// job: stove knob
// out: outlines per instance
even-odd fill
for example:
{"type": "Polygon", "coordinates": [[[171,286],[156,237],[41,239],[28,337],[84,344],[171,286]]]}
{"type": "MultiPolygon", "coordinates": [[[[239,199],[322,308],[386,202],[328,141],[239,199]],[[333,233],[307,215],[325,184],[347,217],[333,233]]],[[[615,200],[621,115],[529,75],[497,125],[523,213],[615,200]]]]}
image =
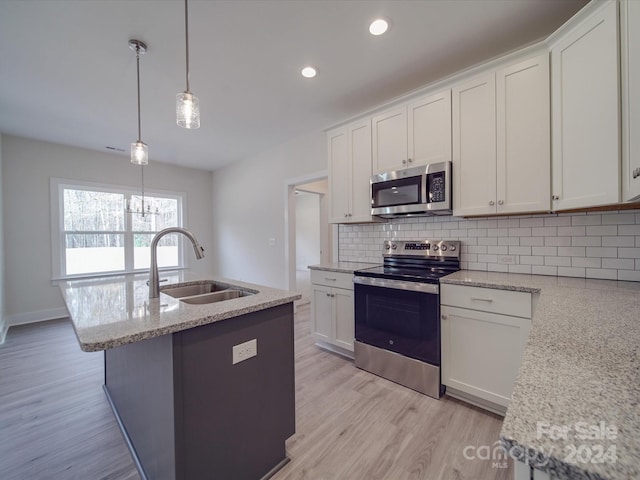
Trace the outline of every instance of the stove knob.
{"type": "Polygon", "coordinates": [[[439,246],[438,245],[434,245],[432,248],[432,250],[437,251],[439,250],[439,246]]]}
{"type": "Polygon", "coordinates": [[[456,250],[456,246],[454,245],[450,245],[450,249],[451,251],[455,251],[456,250]]]}
{"type": "Polygon", "coordinates": [[[384,247],[387,251],[388,250],[390,249],[390,245],[389,244],[385,244],[384,247]]]}
{"type": "Polygon", "coordinates": [[[443,244],[441,247],[441,249],[442,251],[446,251],[447,249],[447,245],[443,244]]]}
{"type": "Polygon", "coordinates": [[[391,244],[391,247],[393,250],[397,249],[397,245],[395,244],[391,244]]]}

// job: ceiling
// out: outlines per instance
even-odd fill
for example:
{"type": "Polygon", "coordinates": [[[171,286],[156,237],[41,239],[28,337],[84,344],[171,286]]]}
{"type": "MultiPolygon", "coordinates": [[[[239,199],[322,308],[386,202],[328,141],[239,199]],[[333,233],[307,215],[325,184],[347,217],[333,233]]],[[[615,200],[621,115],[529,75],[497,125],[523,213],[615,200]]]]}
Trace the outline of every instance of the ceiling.
{"type": "Polygon", "coordinates": [[[127,158],[130,144],[137,139],[135,56],[126,43],[133,37],[148,43],[148,53],[141,58],[142,139],[149,145],[150,160],[210,170],[252,155],[314,130],[318,131],[451,73],[527,44],[552,32],[585,4],[586,0],[341,0],[189,0],[191,90],[200,98],[201,129],[185,130],[175,125],[175,95],[185,89],[184,3],[179,0],[0,0],[0,132],[102,151],[108,146],[124,150],[119,156],[127,158]],[[368,24],[379,15],[390,20],[390,30],[378,38],[368,34],[368,24]],[[305,64],[314,64],[320,73],[313,79],[305,79],[298,73],[305,64]]]}

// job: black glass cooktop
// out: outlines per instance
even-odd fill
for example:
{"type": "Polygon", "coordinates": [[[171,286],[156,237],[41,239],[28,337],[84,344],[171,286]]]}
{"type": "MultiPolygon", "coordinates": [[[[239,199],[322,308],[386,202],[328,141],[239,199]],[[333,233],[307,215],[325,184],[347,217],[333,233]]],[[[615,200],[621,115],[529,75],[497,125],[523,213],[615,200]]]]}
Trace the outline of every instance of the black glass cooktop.
{"type": "Polygon", "coordinates": [[[430,283],[438,283],[440,278],[458,270],[458,268],[421,267],[409,267],[387,266],[382,265],[360,270],[354,272],[355,276],[382,278],[397,280],[430,283]]]}

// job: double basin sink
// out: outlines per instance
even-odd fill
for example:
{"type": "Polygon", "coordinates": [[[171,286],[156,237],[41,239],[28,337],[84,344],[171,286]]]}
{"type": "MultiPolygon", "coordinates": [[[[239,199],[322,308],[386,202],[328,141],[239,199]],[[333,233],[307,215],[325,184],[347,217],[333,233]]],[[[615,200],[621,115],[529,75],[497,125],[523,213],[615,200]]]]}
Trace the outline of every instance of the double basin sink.
{"type": "Polygon", "coordinates": [[[188,304],[210,304],[251,295],[258,292],[243,289],[229,284],[207,280],[183,285],[168,286],[161,288],[160,292],[170,296],[188,304]]]}

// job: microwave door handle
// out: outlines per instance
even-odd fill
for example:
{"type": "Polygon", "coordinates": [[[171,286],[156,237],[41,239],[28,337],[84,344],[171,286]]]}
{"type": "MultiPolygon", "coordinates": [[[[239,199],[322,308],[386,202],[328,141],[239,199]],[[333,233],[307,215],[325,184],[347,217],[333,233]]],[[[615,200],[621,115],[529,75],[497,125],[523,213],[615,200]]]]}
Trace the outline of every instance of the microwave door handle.
{"type": "Polygon", "coordinates": [[[428,197],[427,196],[427,189],[428,177],[427,173],[425,173],[420,176],[422,177],[421,184],[421,203],[424,204],[429,204],[430,202],[428,197]]]}

